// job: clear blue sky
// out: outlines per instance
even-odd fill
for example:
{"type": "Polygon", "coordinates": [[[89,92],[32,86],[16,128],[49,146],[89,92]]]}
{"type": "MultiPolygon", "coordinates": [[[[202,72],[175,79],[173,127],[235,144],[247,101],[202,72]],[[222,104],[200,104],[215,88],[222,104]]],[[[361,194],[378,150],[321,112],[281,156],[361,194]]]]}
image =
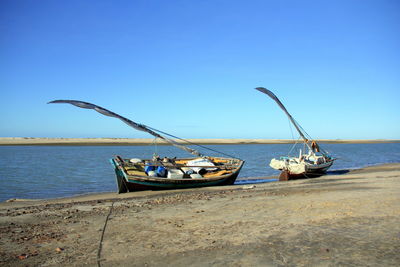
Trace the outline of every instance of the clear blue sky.
{"type": "Polygon", "coordinates": [[[292,138],[289,122],[284,114],[272,100],[253,88],[263,86],[273,91],[302,126],[313,138],[348,139],[373,139],[377,138],[400,139],[400,2],[396,0],[293,1],[186,1],[49,1],[1,0],[0,8],[0,137],[112,137],[145,138],[151,136],[130,128],[116,119],[105,117],[91,110],[80,109],[66,104],[45,104],[54,99],[74,99],[95,103],[136,121],[184,138],[292,138]]]}

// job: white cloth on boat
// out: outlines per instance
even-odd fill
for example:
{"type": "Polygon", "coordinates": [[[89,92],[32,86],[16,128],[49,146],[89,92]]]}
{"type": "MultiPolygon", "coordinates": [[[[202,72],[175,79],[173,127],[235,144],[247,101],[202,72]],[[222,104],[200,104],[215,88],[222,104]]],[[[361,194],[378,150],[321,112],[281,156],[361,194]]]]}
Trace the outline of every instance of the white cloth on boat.
{"type": "Polygon", "coordinates": [[[204,169],[208,171],[213,171],[219,169],[217,168],[202,168],[201,166],[207,167],[214,166],[216,165],[209,160],[204,158],[199,158],[187,162],[186,165],[187,166],[197,166],[192,168],[195,172],[199,172],[202,169],[204,169]]]}
{"type": "Polygon", "coordinates": [[[143,162],[142,161],[142,160],[138,158],[134,158],[130,159],[130,162],[135,164],[143,162]]]}
{"type": "Polygon", "coordinates": [[[294,174],[298,174],[305,173],[306,169],[306,165],[305,163],[301,161],[299,162],[297,158],[289,157],[283,157],[280,159],[275,159],[275,158],[271,160],[270,165],[273,168],[279,170],[287,170],[291,173],[294,174]]]}

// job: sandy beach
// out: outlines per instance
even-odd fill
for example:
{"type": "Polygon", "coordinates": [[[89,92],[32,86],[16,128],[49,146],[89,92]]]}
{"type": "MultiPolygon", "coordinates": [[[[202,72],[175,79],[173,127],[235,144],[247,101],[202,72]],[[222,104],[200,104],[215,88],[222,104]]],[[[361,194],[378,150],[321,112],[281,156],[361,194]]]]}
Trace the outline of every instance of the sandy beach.
{"type": "MultiPolygon", "coordinates": [[[[13,145],[148,145],[154,142],[154,138],[41,138],[19,137],[0,137],[0,146],[13,145]]],[[[187,139],[189,142],[197,144],[275,144],[285,144],[294,143],[296,140],[286,139],[187,139]]],[[[400,140],[378,139],[368,140],[362,139],[358,140],[348,139],[325,139],[321,140],[315,140],[321,143],[399,143],[400,140]]],[[[157,139],[157,144],[167,144],[164,140],[157,139]]],[[[181,143],[180,139],[175,142],[181,143]]]]}
{"type": "Polygon", "coordinates": [[[212,187],[186,190],[133,192],[125,194],[107,193],[60,199],[29,201],[18,200],[0,203],[0,265],[5,266],[234,266],[317,266],[340,265],[365,266],[398,266],[400,262],[400,164],[386,164],[313,179],[239,186],[212,187]]]}

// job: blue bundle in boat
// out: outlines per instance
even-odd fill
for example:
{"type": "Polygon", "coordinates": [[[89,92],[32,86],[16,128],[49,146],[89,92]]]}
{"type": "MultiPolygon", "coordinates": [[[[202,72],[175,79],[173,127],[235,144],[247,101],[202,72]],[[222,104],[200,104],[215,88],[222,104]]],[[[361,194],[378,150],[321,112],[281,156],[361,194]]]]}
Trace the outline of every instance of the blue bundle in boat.
{"type": "Polygon", "coordinates": [[[155,167],[154,166],[150,166],[150,163],[146,163],[146,164],[144,169],[147,175],[150,171],[154,171],[155,169],[155,167]]]}
{"type": "Polygon", "coordinates": [[[167,175],[167,170],[162,166],[158,166],[156,172],[158,177],[166,177],[167,175]]]}

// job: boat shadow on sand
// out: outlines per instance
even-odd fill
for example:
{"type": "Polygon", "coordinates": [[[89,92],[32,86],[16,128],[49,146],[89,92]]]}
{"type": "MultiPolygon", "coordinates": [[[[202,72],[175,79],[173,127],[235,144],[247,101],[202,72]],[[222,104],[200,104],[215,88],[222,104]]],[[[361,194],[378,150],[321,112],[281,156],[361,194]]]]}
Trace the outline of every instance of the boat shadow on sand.
{"type": "MultiPolygon", "coordinates": [[[[280,180],[277,178],[270,178],[268,179],[260,178],[258,179],[240,179],[235,181],[234,185],[241,185],[256,184],[272,182],[276,182],[280,180]]],[[[341,170],[336,170],[328,171],[325,173],[320,175],[316,175],[311,178],[304,177],[299,179],[310,179],[317,178],[325,176],[336,175],[341,175],[349,173],[351,171],[348,169],[343,169],[341,170]]]]}
{"type": "Polygon", "coordinates": [[[350,170],[346,169],[342,169],[344,170],[337,170],[327,171],[326,174],[323,175],[339,175],[346,174],[350,172],[350,170]]]}

